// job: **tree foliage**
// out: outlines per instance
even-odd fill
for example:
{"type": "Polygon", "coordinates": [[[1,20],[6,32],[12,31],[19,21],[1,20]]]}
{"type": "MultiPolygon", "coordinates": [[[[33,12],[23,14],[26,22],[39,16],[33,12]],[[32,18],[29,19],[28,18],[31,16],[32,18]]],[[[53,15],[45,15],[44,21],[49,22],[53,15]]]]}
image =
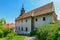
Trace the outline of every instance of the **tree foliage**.
{"type": "Polygon", "coordinates": [[[0,19],[0,24],[6,24],[6,20],[3,18],[0,19]]]}

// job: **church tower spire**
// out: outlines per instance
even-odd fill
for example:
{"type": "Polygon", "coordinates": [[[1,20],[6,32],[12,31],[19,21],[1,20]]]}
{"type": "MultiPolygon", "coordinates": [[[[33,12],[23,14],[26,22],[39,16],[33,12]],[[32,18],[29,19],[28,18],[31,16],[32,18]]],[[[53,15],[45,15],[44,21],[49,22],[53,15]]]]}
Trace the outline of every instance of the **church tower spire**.
{"type": "Polygon", "coordinates": [[[21,14],[20,16],[24,14],[25,13],[24,6],[22,3],[21,14]]]}

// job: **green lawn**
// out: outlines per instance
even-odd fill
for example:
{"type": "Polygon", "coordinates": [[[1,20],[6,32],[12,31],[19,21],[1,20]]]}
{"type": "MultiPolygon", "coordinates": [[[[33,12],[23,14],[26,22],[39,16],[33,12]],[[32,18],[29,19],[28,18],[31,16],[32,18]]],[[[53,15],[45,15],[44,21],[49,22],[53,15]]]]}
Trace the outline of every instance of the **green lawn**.
{"type": "Polygon", "coordinates": [[[16,36],[11,39],[1,38],[0,39],[1,40],[24,40],[25,38],[25,36],[16,36]]]}
{"type": "Polygon", "coordinates": [[[25,36],[17,36],[12,39],[14,40],[24,40],[25,38],[25,36]]]}

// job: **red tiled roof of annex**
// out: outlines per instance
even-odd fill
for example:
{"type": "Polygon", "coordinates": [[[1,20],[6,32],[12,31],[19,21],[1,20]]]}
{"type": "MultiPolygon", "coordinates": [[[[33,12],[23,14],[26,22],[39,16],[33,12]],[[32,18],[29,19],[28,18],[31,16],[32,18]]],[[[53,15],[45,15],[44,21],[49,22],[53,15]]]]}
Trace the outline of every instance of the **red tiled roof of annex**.
{"type": "Polygon", "coordinates": [[[14,29],[15,28],[15,24],[11,23],[12,24],[7,23],[9,24],[4,24],[5,29],[6,28],[10,28],[14,29]]]}

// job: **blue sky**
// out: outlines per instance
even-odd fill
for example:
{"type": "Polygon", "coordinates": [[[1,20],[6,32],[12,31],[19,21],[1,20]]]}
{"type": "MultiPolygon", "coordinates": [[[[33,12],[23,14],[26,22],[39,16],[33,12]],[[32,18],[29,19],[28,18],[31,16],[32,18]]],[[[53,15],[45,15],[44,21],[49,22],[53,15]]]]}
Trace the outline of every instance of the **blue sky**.
{"type": "Polygon", "coordinates": [[[13,22],[14,24],[15,18],[17,18],[20,14],[20,12],[22,4],[24,4],[25,11],[27,12],[39,7],[49,3],[53,1],[54,3],[56,14],[58,15],[58,19],[60,19],[60,0],[0,0],[0,19],[3,18],[5,18],[7,21],[7,23],[12,23],[13,22]]]}

